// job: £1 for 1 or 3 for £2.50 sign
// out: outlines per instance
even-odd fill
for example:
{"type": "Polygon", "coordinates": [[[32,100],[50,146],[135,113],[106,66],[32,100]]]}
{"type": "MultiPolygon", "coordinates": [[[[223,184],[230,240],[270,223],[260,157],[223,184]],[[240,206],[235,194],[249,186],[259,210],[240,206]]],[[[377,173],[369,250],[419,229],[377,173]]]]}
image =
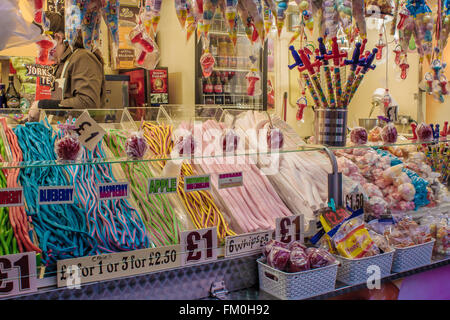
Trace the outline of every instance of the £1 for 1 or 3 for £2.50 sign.
{"type": "Polygon", "coordinates": [[[97,145],[102,139],[106,132],[101,126],[96,123],[94,119],[92,119],[87,111],[84,111],[80,116],[75,123],[75,127],[74,131],[78,134],[81,144],[92,152],[97,145]]]}
{"type": "Polygon", "coordinates": [[[36,256],[34,252],[28,252],[24,253],[0,256],[0,298],[21,294],[29,293],[37,291],[36,272],[36,256]]]}
{"type": "Polygon", "coordinates": [[[181,258],[181,265],[188,265],[195,264],[208,261],[213,261],[217,259],[218,242],[217,237],[217,231],[216,227],[202,229],[182,232],[180,241],[182,253],[181,258]]]}
{"type": "Polygon", "coordinates": [[[275,239],[283,243],[287,244],[293,241],[299,241],[303,242],[304,238],[304,215],[295,215],[293,216],[278,218],[276,220],[275,239]]]}

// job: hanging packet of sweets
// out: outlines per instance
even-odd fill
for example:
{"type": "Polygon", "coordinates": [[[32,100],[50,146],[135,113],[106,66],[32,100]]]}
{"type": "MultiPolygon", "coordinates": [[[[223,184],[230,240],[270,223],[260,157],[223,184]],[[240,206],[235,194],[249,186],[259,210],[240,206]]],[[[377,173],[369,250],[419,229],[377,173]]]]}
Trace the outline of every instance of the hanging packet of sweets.
{"type": "Polygon", "coordinates": [[[370,236],[368,231],[365,227],[364,223],[361,218],[353,218],[343,223],[332,239],[339,254],[343,257],[352,259],[365,257],[380,253],[379,250],[370,236]]]}

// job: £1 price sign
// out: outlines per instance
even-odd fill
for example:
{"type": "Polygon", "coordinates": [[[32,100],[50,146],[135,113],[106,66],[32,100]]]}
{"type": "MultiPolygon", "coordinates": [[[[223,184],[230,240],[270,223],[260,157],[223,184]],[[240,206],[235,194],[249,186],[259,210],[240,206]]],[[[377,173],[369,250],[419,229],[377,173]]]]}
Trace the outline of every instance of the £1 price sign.
{"type": "Polygon", "coordinates": [[[0,298],[21,294],[29,293],[37,291],[36,272],[36,256],[34,252],[23,253],[0,256],[0,298]]]}
{"type": "Polygon", "coordinates": [[[284,217],[276,219],[275,239],[281,242],[287,244],[293,241],[299,241],[303,242],[304,238],[304,215],[293,215],[295,216],[284,217]]]}
{"type": "Polygon", "coordinates": [[[181,265],[188,265],[195,264],[208,261],[213,261],[217,259],[218,242],[217,237],[217,229],[218,228],[214,227],[202,229],[182,232],[180,241],[182,253],[181,258],[181,265]]]}

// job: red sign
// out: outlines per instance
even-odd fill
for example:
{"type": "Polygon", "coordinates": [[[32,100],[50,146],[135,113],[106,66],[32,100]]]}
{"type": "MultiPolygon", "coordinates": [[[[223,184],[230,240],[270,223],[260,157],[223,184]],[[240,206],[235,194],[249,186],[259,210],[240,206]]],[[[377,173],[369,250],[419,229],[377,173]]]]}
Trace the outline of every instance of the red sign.
{"type": "Polygon", "coordinates": [[[150,104],[169,104],[168,97],[168,72],[167,68],[157,68],[159,69],[149,70],[150,76],[150,104]]]}
{"type": "Polygon", "coordinates": [[[343,208],[337,208],[335,213],[331,208],[327,208],[327,209],[321,212],[322,217],[323,217],[330,228],[331,229],[332,229],[339,224],[345,219],[351,215],[343,208]]]}
{"type": "Polygon", "coordinates": [[[3,188],[1,189],[0,190],[0,207],[24,206],[23,197],[23,188],[3,188]]]}

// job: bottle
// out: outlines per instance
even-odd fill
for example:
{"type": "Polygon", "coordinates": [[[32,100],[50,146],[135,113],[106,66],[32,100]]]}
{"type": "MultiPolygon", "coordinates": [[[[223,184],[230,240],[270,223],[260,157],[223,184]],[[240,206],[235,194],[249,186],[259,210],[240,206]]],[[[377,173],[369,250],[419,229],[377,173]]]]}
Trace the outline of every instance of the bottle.
{"type": "Polygon", "coordinates": [[[216,79],[216,83],[215,81],[214,85],[215,103],[220,105],[224,103],[223,89],[223,85],[220,79],[220,75],[218,73],[215,78],[216,79]]]}
{"type": "Polygon", "coordinates": [[[9,75],[9,85],[6,94],[6,102],[7,108],[20,108],[20,97],[19,92],[15,89],[14,84],[14,77],[13,75],[9,75]]]}
{"type": "Polygon", "coordinates": [[[210,47],[210,51],[211,53],[215,58],[218,54],[218,41],[216,36],[212,36],[211,34],[210,38],[211,36],[210,47]]]}
{"type": "Polygon", "coordinates": [[[210,77],[206,78],[203,78],[203,94],[212,94],[213,92],[213,85],[211,81],[210,77]]]}
{"type": "Polygon", "coordinates": [[[231,68],[235,69],[237,68],[237,64],[236,53],[235,48],[232,41],[228,38],[227,44],[228,62],[228,66],[231,68]]]}
{"type": "Polygon", "coordinates": [[[1,83],[0,84],[0,108],[6,108],[6,97],[5,88],[5,84],[1,83]]]}

